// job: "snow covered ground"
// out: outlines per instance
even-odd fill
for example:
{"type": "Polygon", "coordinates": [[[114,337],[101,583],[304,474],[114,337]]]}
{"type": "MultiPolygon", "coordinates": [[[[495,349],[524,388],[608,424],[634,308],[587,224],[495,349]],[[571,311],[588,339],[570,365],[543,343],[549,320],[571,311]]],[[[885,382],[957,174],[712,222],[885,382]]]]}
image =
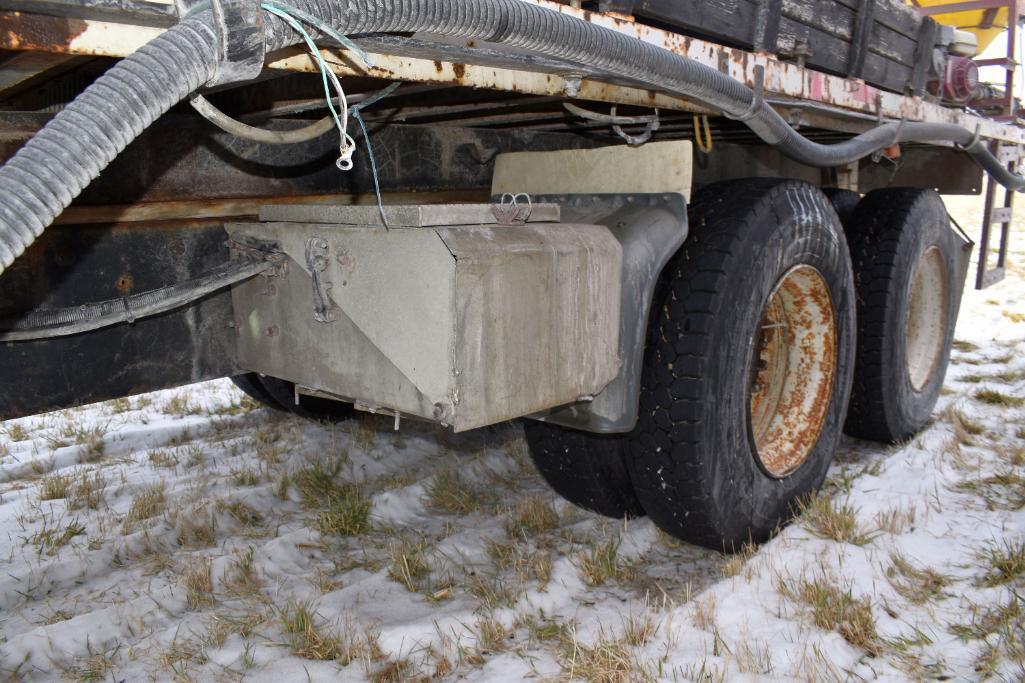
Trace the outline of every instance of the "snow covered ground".
{"type": "MultiPolygon", "coordinates": [[[[765,546],[730,558],[672,541],[643,519],[625,525],[586,514],[557,499],[531,469],[519,429],[510,426],[459,436],[415,424],[393,433],[390,420],[367,418],[333,426],[306,422],[254,406],[225,380],[0,424],[0,672],[14,678],[100,680],[402,680],[449,677],[483,681],[539,679],[720,681],[760,677],[814,679],[1025,678],[1025,232],[1016,230],[1015,272],[1001,286],[966,295],[947,384],[932,427],[906,445],[889,448],[848,439],[838,454],[826,491],[798,520],[765,546]]],[[[979,225],[979,199],[955,199],[950,208],[966,227],[979,225]]]]}

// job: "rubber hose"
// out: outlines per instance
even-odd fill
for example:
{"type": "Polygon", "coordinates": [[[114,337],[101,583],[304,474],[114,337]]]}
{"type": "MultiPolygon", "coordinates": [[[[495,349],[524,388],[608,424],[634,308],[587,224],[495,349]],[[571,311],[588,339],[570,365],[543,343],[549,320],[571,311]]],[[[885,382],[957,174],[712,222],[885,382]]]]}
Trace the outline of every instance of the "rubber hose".
{"type": "Polygon", "coordinates": [[[209,11],[178,24],[108,70],[25,144],[0,170],[0,272],[4,271],[52,222],[56,217],[124,148],[161,115],[211,78],[215,67],[216,37],[211,24],[209,11]]]}
{"type": "Polygon", "coordinates": [[[201,95],[196,94],[190,99],[190,103],[196,111],[209,121],[224,131],[237,137],[260,143],[278,145],[298,144],[314,140],[337,128],[333,116],[327,116],[312,124],[289,130],[274,130],[254,127],[227,116],[201,95]]]}
{"type": "MultiPolygon", "coordinates": [[[[1021,191],[1025,186],[1025,179],[1006,170],[970,132],[957,126],[915,123],[885,125],[841,143],[825,145],[803,138],[765,102],[751,112],[755,96],[751,89],[723,73],[665,49],[562,13],[515,0],[295,0],[294,4],[345,34],[388,33],[425,33],[496,43],[591,67],[699,101],[743,120],[760,138],[791,158],[816,167],[843,166],[898,142],[952,141],[970,147],[966,150],[1004,186],[1021,191]]],[[[188,18],[113,67],[48,124],[0,170],[0,274],[7,268],[102,169],[154,120],[213,76],[217,49],[209,10],[188,18]]],[[[296,43],[298,38],[280,18],[267,16],[266,50],[270,51],[296,43]]]]}
{"type": "MultiPolygon", "coordinates": [[[[970,147],[965,150],[1004,186],[1021,192],[1025,187],[1025,178],[1008,171],[969,131],[957,125],[922,123],[888,123],[842,143],[820,144],[801,136],[766,102],[752,111],[756,93],[738,81],[715,69],[665,49],[615,31],[583,22],[578,18],[516,0],[349,0],[345,4],[330,0],[297,0],[296,5],[349,35],[380,32],[424,33],[503,44],[565,61],[582,64],[699,101],[744,121],[760,138],[789,157],[808,165],[826,168],[846,165],[900,142],[953,142],[970,147]]],[[[290,29],[276,18],[269,23],[270,42],[278,45],[290,29]]]]}

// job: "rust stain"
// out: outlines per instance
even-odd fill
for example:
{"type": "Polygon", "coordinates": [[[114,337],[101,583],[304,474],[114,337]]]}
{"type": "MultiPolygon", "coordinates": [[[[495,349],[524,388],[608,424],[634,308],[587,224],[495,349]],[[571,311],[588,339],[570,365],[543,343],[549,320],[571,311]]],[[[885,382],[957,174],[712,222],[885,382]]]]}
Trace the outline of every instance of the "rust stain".
{"type": "Polygon", "coordinates": [[[818,440],[832,401],[836,366],[836,325],[829,288],[816,270],[802,267],[794,277],[787,276],[766,306],[760,326],[761,330],[751,375],[750,412],[759,459],[772,476],[785,476],[795,471],[805,462],[818,440]]]}
{"type": "Polygon", "coordinates": [[[461,81],[465,78],[466,72],[466,65],[458,63],[453,65],[453,72],[456,78],[461,81]]]}
{"type": "Polygon", "coordinates": [[[134,280],[130,274],[125,273],[118,278],[115,284],[116,289],[123,294],[128,294],[134,289],[134,280]]]}
{"type": "Polygon", "coordinates": [[[442,62],[438,60],[434,60],[434,65],[436,70],[439,74],[443,72],[444,68],[444,66],[442,62]]]}
{"type": "Polygon", "coordinates": [[[68,18],[53,17],[15,12],[0,12],[0,33],[3,37],[2,48],[12,50],[35,50],[49,52],[68,52],[73,41],[87,29],[87,24],[84,20],[68,18]]]}

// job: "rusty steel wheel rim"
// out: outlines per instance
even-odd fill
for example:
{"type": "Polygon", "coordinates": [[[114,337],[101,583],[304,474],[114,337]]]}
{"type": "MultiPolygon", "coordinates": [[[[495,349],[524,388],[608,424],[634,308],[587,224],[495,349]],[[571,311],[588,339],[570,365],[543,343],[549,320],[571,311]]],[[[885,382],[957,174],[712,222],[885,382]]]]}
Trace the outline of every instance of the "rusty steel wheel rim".
{"type": "Polygon", "coordinates": [[[948,313],[947,302],[949,297],[947,271],[941,250],[935,245],[924,252],[916,266],[909,299],[907,326],[905,331],[906,349],[906,367],[911,385],[916,392],[921,392],[933,376],[942,359],[948,323],[948,313]]]}
{"type": "Polygon", "coordinates": [[[829,288],[822,274],[812,266],[802,265],[790,270],[781,278],[765,304],[756,335],[749,380],[749,425],[757,461],[763,470],[772,477],[783,478],[798,470],[809,457],[824,427],[832,397],[836,367],[837,328],[829,288]]]}

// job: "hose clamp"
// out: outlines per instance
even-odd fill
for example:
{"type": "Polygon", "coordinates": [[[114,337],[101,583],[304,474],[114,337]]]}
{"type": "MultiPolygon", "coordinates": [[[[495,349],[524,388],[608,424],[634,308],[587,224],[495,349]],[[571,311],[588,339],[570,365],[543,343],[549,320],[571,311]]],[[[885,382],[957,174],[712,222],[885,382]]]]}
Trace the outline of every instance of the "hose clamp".
{"type": "Polygon", "coordinates": [[[260,0],[212,0],[214,26],[218,36],[219,58],[214,77],[207,85],[215,85],[252,80],[258,77],[263,70],[266,52],[265,41],[265,20],[264,13],[260,6],[260,0]]]}
{"type": "Polygon", "coordinates": [[[973,153],[977,145],[981,142],[982,136],[982,126],[980,122],[977,126],[973,137],[969,144],[965,145],[961,145],[955,142],[955,147],[960,150],[967,153],[973,153]]]}
{"type": "Polygon", "coordinates": [[[763,66],[759,65],[754,69],[755,82],[754,95],[750,107],[742,115],[735,116],[723,111],[723,116],[729,119],[745,123],[756,117],[761,112],[764,102],[764,84],[765,70],[763,66]]]}

